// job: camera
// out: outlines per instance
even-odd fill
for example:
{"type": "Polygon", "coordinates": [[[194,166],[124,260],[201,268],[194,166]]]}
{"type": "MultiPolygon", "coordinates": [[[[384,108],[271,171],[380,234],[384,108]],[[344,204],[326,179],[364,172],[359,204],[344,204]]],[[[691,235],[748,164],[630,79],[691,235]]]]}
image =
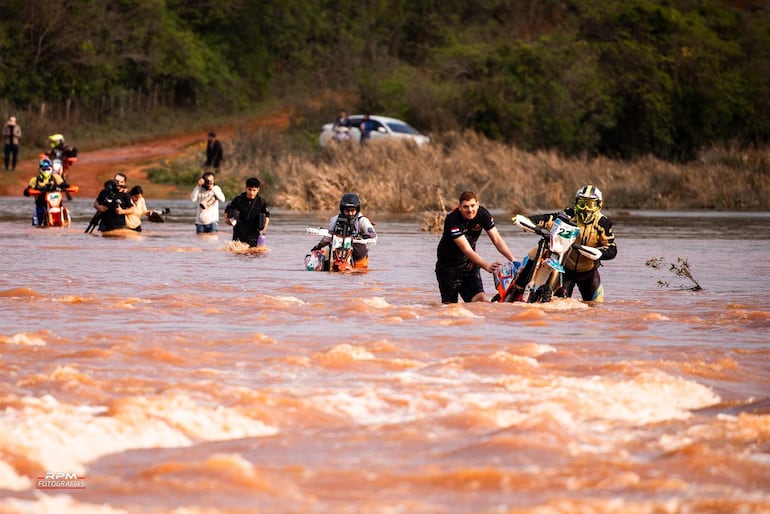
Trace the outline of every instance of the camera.
{"type": "Polygon", "coordinates": [[[199,207],[204,210],[210,207],[216,203],[217,199],[213,196],[212,196],[200,203],[199,202],[199,207]]]}

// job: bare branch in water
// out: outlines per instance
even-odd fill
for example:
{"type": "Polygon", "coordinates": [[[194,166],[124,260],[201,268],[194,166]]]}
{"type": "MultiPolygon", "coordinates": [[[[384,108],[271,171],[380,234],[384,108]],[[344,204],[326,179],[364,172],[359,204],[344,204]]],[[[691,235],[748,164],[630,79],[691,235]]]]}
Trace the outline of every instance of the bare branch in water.
{"type": "MultiPolygon", "coordinates": [[[[688,287],[684,286],[680,287],[680,289],[693,291],[699,291],[703,289],[694,276],[687,259],[685,258],[677,257],[677,263],[669,263],[669,272],[675,276],[680,278],[684,278],[690,281],[693,285],[688,287]]],[[[645,266],[658,270],[662,269],[664,262],[664,257],[652,258],[645,262],[645,266]]],[[[657,283],[659,287],[669,287],[670,285],[669,281],[659,280],[657,283]]]]}

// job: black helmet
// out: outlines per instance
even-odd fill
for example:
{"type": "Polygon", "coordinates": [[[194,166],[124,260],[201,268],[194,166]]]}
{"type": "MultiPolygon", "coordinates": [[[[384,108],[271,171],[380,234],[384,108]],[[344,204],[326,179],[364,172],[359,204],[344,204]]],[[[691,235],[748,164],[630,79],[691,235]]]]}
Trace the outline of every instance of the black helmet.
{"type": "Polygon", "coordinates": [[[345,209],[354,208],[356,215],[360,213],[361,207],[360,199],[357,193],[345,193],[342,197],[339,205],[340,211],[340,215],[345,216],[345,209]]]}

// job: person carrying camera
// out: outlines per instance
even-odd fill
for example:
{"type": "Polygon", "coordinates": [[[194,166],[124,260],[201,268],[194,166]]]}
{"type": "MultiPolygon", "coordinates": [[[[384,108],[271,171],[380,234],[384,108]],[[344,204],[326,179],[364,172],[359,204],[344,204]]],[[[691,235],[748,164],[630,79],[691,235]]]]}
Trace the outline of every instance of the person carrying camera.
{"type": "Polygon", "coordinates": [[[99,194],[94,203],[94,208],[100,213],[98,230],[102,232],[107,232],[113,230],[127,228],[126,223],[126,215],[134,213],[135,209],[134,203],[127,191],[126,176],[122,173],[117,173],[112,180],[105,182],[104,188],[99,194]]]}
{"type": "Polygon", "coordinates": [[[251,177],[246,180],[245,191],[233,199],[231,203],[225,208],[225,217],[226,223],[233,226],[233,241],[239,241],[247,244],[251,247],[260,246],[260,237],[265,235],[269,223],[270,215],[266,201],[258,195],[261,183],[257,177],[251,177]]]}
{"type": "Polygon", "coordinates": [[[214,174],[211,172],[207,172],[202,175],[191,194],[191,200],[197,204],[197,211],[195,225],[197,234],[217,232],[218,228],[219,214],[219,203],[225,201],[225,195],[219,186],[215,184],[214,174]]]}

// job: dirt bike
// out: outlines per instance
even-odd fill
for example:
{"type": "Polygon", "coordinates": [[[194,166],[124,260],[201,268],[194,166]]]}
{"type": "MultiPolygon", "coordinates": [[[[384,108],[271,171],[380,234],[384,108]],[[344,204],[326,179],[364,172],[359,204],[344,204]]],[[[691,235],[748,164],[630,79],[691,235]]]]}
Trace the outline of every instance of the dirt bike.
{"type": "Polygon", "coordinates": [[[65,192],[68,196],[78,192],[78,186],[70,186],[63,190],[59,189],[44,191],[37,189],[29,188],[29,195],[36,197],[44,194],[44,212],[43,219],[38,219],[37,206],[35,207],[33,224],[42,227],[54,227],[69,226],[71,222],[69,211],[63,204],[65,192]]]}
{"type": "Polygon", "coordinates": [[[325,229],[308,228],[306,232],[317,235],[331,237],[330,243],[322,249],[312,250],[305,258],[305,266],[308,271],[335,271],[339,272],[352,271],[356,269],[353,259],[353,244],[360,244],[371,245],[376,244],[376,239],[364,239],[354,236],[353,227],[347,218],[339,217],[332,233],[325,229]]]}
{"type": "Polygon", "coordinates": [[[553,294],[562,284],[562,276],[564,272],[563,262],[568,252],[573,250],[592,260],[598,260],[602,254],[598,249],[583,245],[576,245],[575,241],[580,235],[579,227],[573,225],[565,218],[557,217],[549,230],[539,227],[528,218],[517,214],[513,223],[525,231],[537,234],[540,238],[533,259],[526,255],[522,263],[517,262],[504,264],[497,269],[493,276],[497,293],[492,301],[508,302],[545,303],[551,301],[553,294]],[[516,287],[516,283],[526,283],[523,289],[516,287]],[[518,276],[522,273],[527,273],[527,276],[518,276]]]}
{"type": "Polygon", "coordinates": [[[54,174],[60,174],[66,181],[68,169],[77,161],[77,157],[67,157],[63,159],[57,158],[51,159],[53,171],[54,174]]]}
{"type": "Polygon", "coordinates": [[[345,126],[338,126],[334,128],[334,133],[333,138],[336,143],[345,143],[350,141],[351,137],[350,128],[345,126]]]}

